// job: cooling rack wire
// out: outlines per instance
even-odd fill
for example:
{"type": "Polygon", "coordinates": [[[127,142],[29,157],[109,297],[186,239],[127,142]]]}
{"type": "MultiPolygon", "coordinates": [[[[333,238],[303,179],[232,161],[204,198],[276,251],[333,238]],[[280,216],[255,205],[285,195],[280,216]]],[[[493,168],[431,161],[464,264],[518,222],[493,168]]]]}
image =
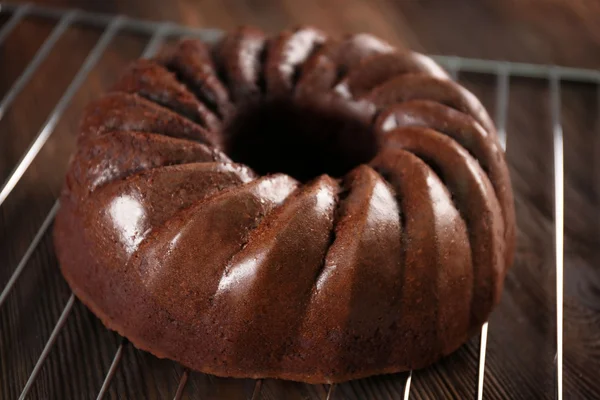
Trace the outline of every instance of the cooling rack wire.
{"type": "MultiPolygon", "coordinates": [[[[101,35],[32,142],[0,189],[0,206],[4,203],[51,135],[75,94],[113,39],[124,30],[146,35],[150,37],[141,57],[150,58],[166,38],[181,36],[195,36],[209,42],[216,40],[221,32],[217,30],[188,28],[168,22],[154,22],[134,19],[119,15],[111,15],[74,10],[50,8],[28,4],[0,4],[0,14],[9,14],[9,19],[0,30],[0,46],[22,19],[31,16],[45,18],[56,21],[56,25],[32,59],[4,96],[0,102],[0,120],[64,33],[74,24],[85,25],[102,30],[101,35]]],[[[506,62],[448,56],[432,56],[435,60],[448,70],[453,78],[457,79],[460,72],[469,72],[494,75],[496,79],[496,100],[495,119],[500,140],[505,149],[507,144],[506,123],[511,76],[546,80],[550,89],[550,111],[553,132],[555,249],[556,281],[556,398],[562,400],[563,332],[564,175],[563,166],[563,135],[560,117],[561,81],[573,81],[600,84],[600,72],[592,70],[546,65],[506,62]]],[[[76,298],[71,294],[34,367],[18,399],[26,398],[76,302],[76,298]]],[[[0,294],[0,308],[2,306],[52,222],[60,205],[56,201],[0,294]]],[[[476,398],[482,400],[483,392],[488,330],[494,328],[486,323],[481,329],[476,398]]],[[[103,398],[118,367],[127,341],[122,338],[98,394],[97,399],[103,398]]],[[[176,400],[182,396],[190,371],[184,370],[174,396],[176,400]]],[[[410,399],[412,376],[412,371],[408,374],[404,387],[404,400],[410,399]]],[[[259,399],[263,380],[256,380],[252,396],[252,400],[259,399]]],[[[327,399],[331,399],[336,385],[328,385],[327,399]]]]}

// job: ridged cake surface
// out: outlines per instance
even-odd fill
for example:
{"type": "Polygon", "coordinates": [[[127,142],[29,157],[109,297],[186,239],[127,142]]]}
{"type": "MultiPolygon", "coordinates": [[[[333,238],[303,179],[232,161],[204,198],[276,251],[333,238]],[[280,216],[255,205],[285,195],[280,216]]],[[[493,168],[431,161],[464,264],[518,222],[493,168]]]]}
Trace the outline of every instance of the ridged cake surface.
{"type": "Polygon", "coordinates": [[[505,275],[512,262],[515,236],[514,206],[508,171],[493,123],[479,101],[427,56],[395,47],[367,33],[331,39],[321,30],[306,26],[270,36],[255,28],[241,27],[212,45],[188,38],[162,50],[155,58],[138,60],[129,67],[112,89],[86,108],[78,137],[78,148],[69,167],[53,234],[62,272],[76,295],[108,326],[129,339],[135,346],[202,372],[231,377],[278,378],[317,383],[339,381],[424,367],[457,349],[481,327],[500,298],[505,275]]]}

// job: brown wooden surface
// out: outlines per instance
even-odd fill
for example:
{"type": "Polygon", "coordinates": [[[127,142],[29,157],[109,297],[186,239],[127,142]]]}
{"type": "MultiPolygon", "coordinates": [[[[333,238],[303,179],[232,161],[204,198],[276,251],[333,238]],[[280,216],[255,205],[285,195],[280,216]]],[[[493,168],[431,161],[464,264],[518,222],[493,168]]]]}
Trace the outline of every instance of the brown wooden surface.
{"type": "MultiPolygon", "coordinates": [[[[242,23],[257,25],[270,32],[301,23],[312,23],[332,33],[370,31],[394,43],[406,42],[410,46],[429,53],[559,64],[593,68],[600,68],[600,5],[592,0],[499,1],[461,2],[440,1],[342,0],[274,1],[242,0],[210,1],[98,1],[50,0],[45,5],[68,6],[154,19],[167,19],[195,26],[229,29],[242,23]]],[[[502,301],[490,320],[485,387],[485,398],[553,398],[555,393],[554,361],[556,346],[552,136],[547,81],[512,78],[508,124],[508,157],[514,186],[519,229],[516,262],[507,279],[502,301]]],[[[600,131],[598,89],[594,85],[565,83],[562,88],[562,114],[565,138],[565,328],[564,395],[570,399],[600,399],[600,131]]],[[[120,69],[142,51],[146,37],[121,33],[113,42],[70,105],[47,144],[0,210],[0,289],[6,283],[58,194],[83,105],[114,81],[120,69]]],[[[58,271],[50,237],[46,234],[0,312],[0,399],[17,399],[71,293],[58,271]]],[[[39,130],[101,32],[94,28],[75,28],[68,31],[0,122],[0,182],[4,181],[39,130]]],[[[95,398],[121,340],[77,302],[30,394],[30,398],[71,399],[95,398]]],[[[172,398],[184,369],[169,360],[159,360],[128,345],[106,397],[135,399],[172,398]]],[[[473,339],[456,353],[436,365],[414,373],[410,398],[473,398],[477,385],[478,338],[473,339]]],[[[0,97],[4,95],[53,27],[48,20],[26,19],[0,47],[0,97]]],[[[253,381],[217,378],[193,372],[186,386],[184,398],[250,398],[253,381]]],[[[337,386],[333,399],[402,398],[405,374],[369,378],[337,386]]],[[[266,379],[260,393],[264,399],[324,399],[328,388],[266,379]]],[[[462,73],[459,80],[481,97],[493,116],[495,104],[495,77],[462,73]]],[[[0,13],[0,24],[7,19],[0,13]]]]}

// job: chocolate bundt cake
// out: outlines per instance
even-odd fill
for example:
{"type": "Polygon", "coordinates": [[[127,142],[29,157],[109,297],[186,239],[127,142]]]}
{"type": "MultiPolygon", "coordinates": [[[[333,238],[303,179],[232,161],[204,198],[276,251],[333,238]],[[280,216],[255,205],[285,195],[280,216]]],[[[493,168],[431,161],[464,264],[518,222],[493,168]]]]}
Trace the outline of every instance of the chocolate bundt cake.
{"type": "Polygon", "coordinates": [[[374,36],[362,33],[332,40],[319,30],[306,27],[269,37],[255,28],[240,28],[212,46],[189,38],[161,51],[155,58],[135,61],[111,90],[86,108],[78,139],[78,148],[69,167],[54,230],[55,244],[62,271],[75,295],[112,329],[127,337],[135,346],[199,371],[227,377],[270,377],[309,382],[333,382],[424,367],[455,350],[480,329],[499,300],[505,275],[513,259],[515,228],[513,201],[508,172],[493,124],[480,102],[427,56],[395,48],[374,36]]]}

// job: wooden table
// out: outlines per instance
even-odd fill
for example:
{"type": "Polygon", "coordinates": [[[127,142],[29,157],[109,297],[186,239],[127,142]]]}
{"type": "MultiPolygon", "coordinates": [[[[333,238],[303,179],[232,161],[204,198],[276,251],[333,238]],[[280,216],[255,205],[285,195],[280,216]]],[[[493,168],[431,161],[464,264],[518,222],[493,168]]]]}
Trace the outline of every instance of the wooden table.
{"type": "MultiPolygon", "coordinates": [[[[394,43],[403,43],[428,53],[600,68],[600,5],[590,0],[504,1],[406,1],[376,0],[242,1],[85,1],[49,0],[44,5],[72,7],[158,20],[170,20],[193,26],[229,29],[243,23],[257,25],[272,33],[294,24],[312,23],[332,33],[370,31],[394,43]]],[[[555,302],[554,205],[553,150],[548,81],[512,77],[509,96],[507,154],[516,195],[516,206],[519,229],[516,262],[508,276],[502,301],[490,320],[484,392],[485,398],[552,398],[555,394],[556,311],[555,302]]],[[[583,399],[600,398],[600,129],[598,88],[591,84],[563,83],[561,115],[565,142],[565,249],[564,398],[583,399]]],[[[132,34],[119,34],[77,92],[41,152],[0,209],[0,288],[4,287],[56,199],[74,142],[74,136],[82,107],[113,81],[126,63],[139,56],[147,38],[132,34]]],[[[45,234],[0,310],[0,399],[18,398],[71,294],[58,270],[50,236],[45,234]]],[[[0,121],[0,183],[5,180],[46,121],[101,32],[88,26],[68,30],[0,121]]],[[[77,301],[31,389],[30,398],[80,399],[96,397],[121,341],[77,301]]],[[[126,344],[107,395],[112,398],[173,398],[184,369],[168,360],[159,360],[126,344]]],[[[476,394],[479,342],[478,336],[454,354],[428,369],[413,373],[411,398],[472,398],[476,394]]],[[[46,19],[25,19],[0,47],[0,97],[5,94],[55,25],[46,19]]],[[[254,388],[254,381],[226,379],[191,373],[183,398],[249,398],[254,388]]],[[[406,374],[368,378],[338,385],[333,399],[402,398],[406,374]]],[[[326,398],[328,386],[264,380],[260,394],[266,399],[326,398]]],[[[480,97],[493,116],[495,107],[495,76],[460,73],[459,80],[480,97]]],[[[0,13],[1,24],[7,17],[0,13]]]]}

